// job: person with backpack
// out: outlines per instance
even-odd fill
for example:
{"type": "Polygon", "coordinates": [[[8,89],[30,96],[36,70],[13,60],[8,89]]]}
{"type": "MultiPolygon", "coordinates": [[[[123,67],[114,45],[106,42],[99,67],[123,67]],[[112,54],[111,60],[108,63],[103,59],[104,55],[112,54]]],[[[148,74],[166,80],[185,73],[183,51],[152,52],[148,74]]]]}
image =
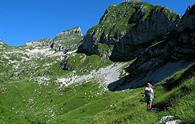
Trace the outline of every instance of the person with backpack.
{"type": "Polygon", "coordinates": [[[150,81],[148,81],[145,88],[145,98],[147,105],[147,111],[151,111],[152,109],[152,105],[154,97],[154,92],[152,86],[152,82],[150,81]]]}

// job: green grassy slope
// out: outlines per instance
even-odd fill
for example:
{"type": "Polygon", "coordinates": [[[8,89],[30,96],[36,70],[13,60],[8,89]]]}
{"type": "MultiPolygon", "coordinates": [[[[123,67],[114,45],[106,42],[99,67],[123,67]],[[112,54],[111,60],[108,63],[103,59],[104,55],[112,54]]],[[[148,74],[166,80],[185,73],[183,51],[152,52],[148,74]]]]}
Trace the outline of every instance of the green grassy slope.
{"type": "MultiPolygon", "coordinates": [[[[194,106],[195,90],[195,64],[193,64],[189,67],[169,77],[155,86],[154,88],[155,94],[155,101],[154,105],[158,107],[161,111],[157,112],[147,112],[145,103],[143,101],[143,91],[144,87],[124,91],[116,92],[107,91],[98,83],[96,79],[91,79],[78,85],[74,84],[68,87],[59,87],[59,84],[55,80],[59,78],[72,76],[72,71],[65,71],[60,68],[59,56],[50,56],[48,57],[40,56],[24,61],[23,57],[29,57],[25,54],[21,54],[21,52],[14,48],[6,49],[0,52],[1,57],[0,62],[0,123],[4,124],[81,124],[95,123],[96,124],[111,124],[115,123],[134,124],[157,124],[164,115],[172,115],[181,120],[187,124],[195,122],[193,114],[195,111],[194,106]],[[45,80],[46,84],[39,83],[36,79],[36,77],[50,77],[49,81],[45,80]],[[23,61],[19,67],[20,68],[15,68],[16,64],[10,62],[19,62],[23,61]],[[9,54],[10,51],[14,53],[9,54]],[[44,64],[50,64],[50,66],[46,65],[44,64]]],[[[83,70],[88,70],[89,72],[111,64],[111,62],[103,58],[101,58],[95,55],[91,56],[86,56],[82,54],[75,54],[70,57],[70,67],[74,68],[76,71],[83,70]]],[[[77,76],[84,73],[81,71],[81,73],[76,73],[77,76]]]]}
{"type": "MultiPolygon", "coordinates": [[[[77,124],[95,123],[99,124],[108,123],[115,123],[144,124],[146,123],[151,124],[159,122],[159,121],[163,115],[172,115],[186,123],[194,123],[193,113],[195,112],[194,106],[195,104],[194,100],[195,96],[195,77],[190,77],[189,79],[187,78],[178,85],[171,89],[167,90],[166,85],[167,81],[166,80],[155,86],[155,105],[160,107],[161,111],[159,112],[147,112],[146,109],[145,103],[142,102],[143,98],[143,88],[128,90],[124,92],[112,92],[103,90],[103,88],[97,84],[95,80],[91,80],[89,83],[85,83],[81,85],[73,85],[69,87],[59,89],[55,82],[51,83],[47,86],[39,86],[36,82],[32,82],[27,80],[23,80],[12,82],[5,84],[1,85],[0,102],[1,108],[0,119],[2,123],[10,123],[19,124],[24,123],[39,124],[43,124],[47,123],[52,124],[57,123],[55,124],[66,123],[77,124]]],[[[176,75],[168,78],[174,80],[175,77],[181,77],[184,71],[180,71],[176,75]]]]}
{"type": "Polygon", "coordinates": [[[97,70],[101,68],[105,67],[112,64],[113,62],[108,59],[100,57],[96,55],[87,56],[87,55],[79,53],[75,53],[77,54],[73,54],[68,57],[69,58],[63,59],[65,60],[61,63],[65,63],[66,65],[66,70],[72,71],[76,71],[77,75],[85,74],[89,74],[92,70],[97,70]]]}

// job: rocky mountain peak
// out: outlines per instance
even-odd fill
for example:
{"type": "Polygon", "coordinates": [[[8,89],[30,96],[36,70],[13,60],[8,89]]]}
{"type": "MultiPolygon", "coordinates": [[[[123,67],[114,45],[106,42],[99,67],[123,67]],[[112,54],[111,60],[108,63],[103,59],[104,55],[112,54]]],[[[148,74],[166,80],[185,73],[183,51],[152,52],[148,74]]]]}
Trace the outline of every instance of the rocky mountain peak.
{"type": "MultiPolygon", "coordinates": [[[[127,2],[117,5],[113,5],[106,11],[99,24],[89,30],[87,34],[83,40],[81,29],[78,27],[59,33],[55,38],[38,40],[30,43],[26,46],[11,47],[0,41],[0,124],[24,124],[28,123],[35,124],[82,124],[94,123],[103,124],[126,123],[148,124],[152,123],[167,124],[194,123],[195,103],[195,49],[194,6],[190,6],[185,15],[181,18],[176,14],[165,8],[144,3],[138,2],[127,2]],[[155,99],[150,112],[143,108],[145,106],[144,91],[145,84],[150,80],[154,86],[155,99]],[[78,49],[83,52],[99,54],[89,56],[85,54],[75,52],[81,42],[80,41],[84,41],[78,49]],[[113,62],[105,57],[112,57],[112,60],[121,61],[127,60],[127,62],[113,62]],[[117,91],[115,93],[110,91],[117,91]]],[[[124,0],[127,1],[136,1],[134,0],[124,0]]]]}
{"type": "Polygon", "coordinates": [[[95,26],[88,30],[87,34],[84,38],[83,42],[79,48],[79,52],[90,54],[97,54],[101,56],[105,54],[112,60],[117,61],[124,61],[129,60],[139,53],[140,49],[145,48],[149,45],[154,41],[153,39],[159,38],[168,32],[175,30],[177,24],[179,20],[179,16],[173,12],[166,8],[159,6],[155,6],[147,3],[141,2],[125,2],[120,4],[110,6],[100,20],[99,24],[95,26]],[[110,50],[102,50],[107,47],[104,45],[107,45],[110,50]],[[104,48],[101,47],[103,43],[104,48]],[[114,47],[110,47],[111,44],[114,47]]]}
{"type": "Polygon", "coordinates": [[[169,33],[165,35],[163,39],[159,40],[155,43],[151,45],[138,56],[137,57],[136,61],[127,68],[126,69],[129,73],[129,75],[123,81],[123,83],[118,83],[118,84],[114,86],[115,88],[119,86],[120,88],[126,86],[130,87],[134,87],[136,83],[136,86],[141,85],[148,80],[152,80],[156,82],[160,81],[166,77],[188,66],[193,62],[194,62],[195,54],[195,26],[193,22],[195,21],[195,5],[193,5],[188,8],[186,12],[182,17],[176,30],[169,33]],[[161,72],[163,75],[158,76],[161,72]],[[131,82],[129,83],[124,84],[126,83],[125,82],[131,82]]]}
{"type": "Polygon", "coordinates": [[[186,12],[182,18],[180,22],[178,27],[178,31],[181,31],[186,28],[193,29],[195,26],[195,22],[194,24],[195,18],[195,4],[190,6],[189,6],[187,10],[186,11],[186,12]]]}
{"type": "Polygon", "coordinates": [[[56,50],[57,51],[63,51],[72,50],[76,50],[79,44],[83,37],[83,35],[81,31],[81,28],[80,27],[76,27],[68,30],[66,30],[56,35],[56,37],[52,39],[51,38],[47,38],[26,43],[27,46],[38,47],[43,47],[43,46],[47,47],[51,47],[51,48],[56,50]]]}
{"type": "Polygon", "coordinates": [[[70,37],[70,35],[74,35],[81,36],[82,38],[83,35],[80,27],[74,27],[74,28],[67,30],[64,31],[59,33],[58,35],[57,33],[57,37],[56,35],[55,40],[59,40],[65,38],[66,37],[70,37]]]}
{"type": "Polygon", "coordinates": [[[62,48],[68,50],[76,50],[78,47],[83,38],[83,33],[82,35],[81,28],[79,27],[74,27],[74,28],[67,30],[64,31],[58,34],[53,40],[52,48],[53,47],[55,47],[55,50],[57,46],[57,49],[61,49],[62,48]]]}

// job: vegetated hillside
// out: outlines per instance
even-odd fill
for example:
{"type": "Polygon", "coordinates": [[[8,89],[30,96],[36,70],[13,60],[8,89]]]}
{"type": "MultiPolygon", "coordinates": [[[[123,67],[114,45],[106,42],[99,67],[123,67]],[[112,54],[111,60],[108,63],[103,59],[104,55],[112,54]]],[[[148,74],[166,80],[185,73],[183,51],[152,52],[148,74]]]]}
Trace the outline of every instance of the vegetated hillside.
{"type": "MultiPolygon", "coordinates": [[[[168,122],[176,120],[183,122],[181,123],[192,124],[195,122],[194,118],[195,94],[195,64],[193,60],[194,54],[194,11],[194,6],[191,6],[179,22],[179,25],[175,32],[162,37],[162,40],[158,40],[147,48],[146,50],[141,52],[137,58],[127,62],[113,62],[106,58],[95,55],[88,56],[80,53],[75,53],[75,48],[70,51],[58,50],[50,46],[52,39],[46,39],[31,43],[25,46],[17,47],[10,47],[2,42],[0,42],[0,123],[5,124],[77,124],[86,124],[90,123],[101,124],[115,124],[119,123],[130,124],[140,124],[167,123],[162,118],[168,115],[174,116],[168,122]],[[146,79],[151,79],[156,76],[161,77],[153,81],[158,84],[154,85],[155,97],[154,107],[157,109],[153,112],[147,112],[143,96],[143,87],[128,89],[131,83],[137,86],[142,86],[146,79]],[[132,74],[136,74],[133,79],[137,79],[137,83],[132,83],[132,74]],[[119,90],[116,93],[108,90],[119,90]],[[123,70],[129,65],[127,69],[128,73],[123,70]],[[151,76],[145,76],[148,72],[151,76]],[[145,77],[143,81],[139,79],[145,77]],[[152,73],[149,72],[151,68],[152,73]],[[142,83],[140,85],[138,81],[142,83]],[[150,67],[149,69],[145,67],[150,67]]],[[[101,44],[103,50],[109,51],[111,48],[101,44]]],[[[75,37],[64,37],[68,43],[75,37]]],[[[120,5],[132,4],[136,3],[124,3],[120,5]]],[[[75,40],[76,44],[80,42],[75,40]]]]}
{"type": "Polygon", "coordinates": [[[135,57],[146,48],[153,43],[158,39],[161,39],[162,35],[167,33],[176,29],[176,26],[179,20],[179,16],[173,12],[163,7],[159,6],[155,6],[147,3],[137,2],[125,2],[118,5],[113,5],[108,8],[103,16],[100,21],[98,25],[95,26],[88,30],[87,34],[84,38],[83,42],[79,47],[78,51],[88,54],[96,54],[101,56],[110,57],[111,60],[118,61],[125,61],[133,59],[135,57]]]}
{"type": "MultiPolygon", "coordinates": [[[[143,88],[128,90],[121,92],[113,92],[105,90],[98,80],[98,78],[84,81],[79,84],[74,84],[68,87],[61,86],[55,79],[60,75],[64,77],[71,77],[70,72],[65,72],[59,69],[56,64],[52,69],[48,68],[52,74],[47,76],[51,78],[51,80],[34,80],[25,75],[19,79],[9,80],[1,82],[0,89],[1,90],[0,97],[1,102],[0,103],[0,122],[7,124],[19,124],[23,123],[28,124],[40,123],[55,124],[71,123],[75,124],[98,123],[136,123],[134,124],[156,123],[160,122],[161,118],[166,115],[171,115],[177,117],[174,119],[180,119],[184,122],[189,123],[193,123],[194,121],[193,115],[194,111],[193,106],[195,105],[194,100],[194,64],[186,69],[177,73],[155,86],[155,105],[159,106],[160,112],[146,112],[145,103],[143,103],[143,88]]],[[[44,66],[40,66],[38,71],[40,75],[45,76],[47,71],[48,70],[43,71],[44,66]]],[[[85,66],[81,67],[81,69],[85,66]]]]}
{"type": "Polygon", "coordinates": [[[194,61],[195,55],[195,28],[192,20],[194,20],[195,18],[195,6],[193,5],[188,8],[188,9],[180,21],[178,27],[177,25],[177,30],[166,35],[165,38],[150,46],[139,56],[138,56],[136,61],[127,68],[127,70],[130,74],[122,80],[111,85],[110,86],[111,89],[123,89],[135,87],[143,85],[145,81],[150,80],[152,80],[156,82],[160,81],[163,79],[179,70],[184,68],[194,61]]]}

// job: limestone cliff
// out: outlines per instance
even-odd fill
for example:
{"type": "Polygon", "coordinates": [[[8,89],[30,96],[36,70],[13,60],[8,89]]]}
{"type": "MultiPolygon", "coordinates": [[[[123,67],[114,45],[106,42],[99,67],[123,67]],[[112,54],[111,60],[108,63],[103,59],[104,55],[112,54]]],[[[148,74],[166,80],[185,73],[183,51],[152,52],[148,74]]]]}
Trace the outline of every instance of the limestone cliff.
{"type": "Polygon", "coordinates": [[[152,80],[156,82],[160,81],[164,77],[168,76],[175,72],[184,68],[195,60],[195,26],[193,22],[195,21],[195,5],[191,5],[187,10],[179,22],[179,24],[176,31],[166,34],[162,40],[160,40],[156,43],[150,46],[141,54],[137,57],[136,61],[132,64],[126,69],[129,73],[129,74],[123,81],[122,79],[120,83],[110,86],[111,89],[117,89],[122,87],[126,87],[130,88],[143,85],[147,80],[152,80]],[[164,71],[159,71],[159,70],[163,70],[164,71]]]}
{"type": "Polygon", "coordinates": [[[46,46],[51,47],[51,48],[56,50],[57,51],[72,51],[77,49],[79,45],[83,38],[83,33],[82,35],[81,29],[80,27],[76,27],[68,30],[66,30],[58,34],[57,35],[54,39],[49,38],[38,40],[36,40],[32,42],[28,42],[26,45],[34,47],[38,46],[42,47],[40,46],[46,46]]]}
{"type": "Polygon", "coordinates": [[[154,6],[147,3],[137,2],[125,2],[118,5],[113,5],[108,8],[103,16],[100,21],[99,24],[88,30],[87,34],[84,38],[83,43],[79,46],[78,52],[83,52],[87,54],[95,54],[110,57],[111,60],[118,61],[122,61],[129,60],[133,58],[141,52],[148,46],[154,42],[162,37],[162,35],[175,29],[179,19],[179,16],[173,12],[163,7],[159,6],[154,6]]]}

